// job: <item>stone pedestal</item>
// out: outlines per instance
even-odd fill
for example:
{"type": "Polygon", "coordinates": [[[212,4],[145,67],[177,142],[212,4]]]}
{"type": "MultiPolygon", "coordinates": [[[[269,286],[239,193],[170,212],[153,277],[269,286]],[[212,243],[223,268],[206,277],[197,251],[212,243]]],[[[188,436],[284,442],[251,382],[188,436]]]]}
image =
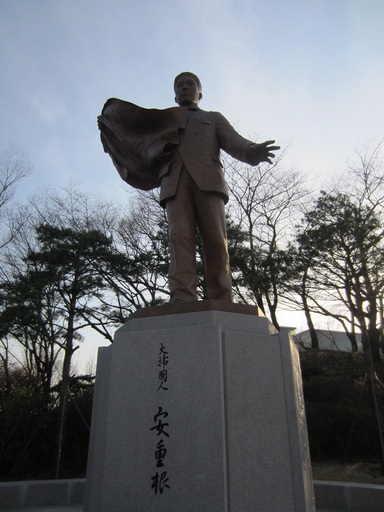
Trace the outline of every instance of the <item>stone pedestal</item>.
{"type": "Polygon", "coordinates": [[[245,309],[232,304],[231,311],[208,310],[169,314],[167,309],[157,308],[156,316],[133,317],[117,332],[112,347],[100,348],[97,374],[85,503],[85,512],[306,512],[315,510],[299,361],[296,348],[287,333],[278,333],[266,318],[257,316],[257,308],[245,309]]]}

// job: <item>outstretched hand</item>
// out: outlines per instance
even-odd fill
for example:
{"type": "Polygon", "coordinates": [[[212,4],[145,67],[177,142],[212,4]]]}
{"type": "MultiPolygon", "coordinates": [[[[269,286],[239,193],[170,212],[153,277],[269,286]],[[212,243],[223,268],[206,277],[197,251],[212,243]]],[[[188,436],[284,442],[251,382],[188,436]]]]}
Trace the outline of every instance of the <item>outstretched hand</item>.
{"type": "Polygon", "coordinates": [[[259,144],[254,144],[251,148],[252,153],[256,163],[253,165],[257,165],[261,162],[267,162],[272,165],[272,160],[275,156],[274,151],[280,150],[280,146],[274,146],[275,140],[270,140],[259,144]]]}

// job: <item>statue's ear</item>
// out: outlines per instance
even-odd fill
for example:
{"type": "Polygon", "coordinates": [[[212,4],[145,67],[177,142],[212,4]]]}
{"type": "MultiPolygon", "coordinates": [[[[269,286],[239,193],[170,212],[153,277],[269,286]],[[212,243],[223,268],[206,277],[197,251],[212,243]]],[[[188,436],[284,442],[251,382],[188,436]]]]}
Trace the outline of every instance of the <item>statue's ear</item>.
{"type": "Polygon", "coordinates": [[[199,94],[199,99],[201,100],[203,96],[201,92],[199,94]]]}

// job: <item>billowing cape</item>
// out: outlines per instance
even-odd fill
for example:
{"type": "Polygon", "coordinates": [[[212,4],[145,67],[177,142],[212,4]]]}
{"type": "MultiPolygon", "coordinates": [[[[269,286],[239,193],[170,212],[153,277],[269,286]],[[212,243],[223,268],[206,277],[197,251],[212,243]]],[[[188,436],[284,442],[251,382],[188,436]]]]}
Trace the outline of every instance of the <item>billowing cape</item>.
{"type": "Polygon", "coordinates": [[[161,110],[157,109],[145,109],[131,103],[115,98],[111,98],[106,102],[98,119],[101,132],[101,139],[105,152],[109,154],[122,179],[132,186],[144,190],[149,190],[160,186],[159,172],[171,157],[179,141],[179,130],[185,128],[187,120],[187,113],[185,109],[179,107],[175,107],[161,110]]]}

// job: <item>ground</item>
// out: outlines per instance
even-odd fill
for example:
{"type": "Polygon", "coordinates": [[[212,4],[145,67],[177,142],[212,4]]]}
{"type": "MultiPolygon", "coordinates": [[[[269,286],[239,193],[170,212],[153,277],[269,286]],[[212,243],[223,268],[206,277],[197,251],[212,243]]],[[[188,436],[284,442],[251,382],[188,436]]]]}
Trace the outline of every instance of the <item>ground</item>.
{"type": "Polygon", "coordinates": [[[384,473],[382,470],[380,462],[361,462],[341,464],[333,462],[312,463],[313,478],[316,480],[343,481],[350,482],[384,485],[384,473]]]}

